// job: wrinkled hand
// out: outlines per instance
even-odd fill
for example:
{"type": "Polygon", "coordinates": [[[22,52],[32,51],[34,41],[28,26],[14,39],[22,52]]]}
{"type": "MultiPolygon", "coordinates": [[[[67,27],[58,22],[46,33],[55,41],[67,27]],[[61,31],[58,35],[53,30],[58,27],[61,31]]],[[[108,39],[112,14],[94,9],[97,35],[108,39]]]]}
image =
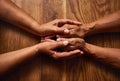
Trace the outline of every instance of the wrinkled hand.
{"type": "MultiPolygon", "coordinates": [[[[58,42],[63,41],[68,41],[70,43],[66,46],[61,48],[62,50],[63,51],[76,50],[76,49],[83,50],[85,49],[85,43],[84,39],[78,38],[58,38],[57,40],[58,42]]],[[[81,54],[83,54],[83,51],[81,51],[81,54]]]]}
{"type": "Polygon", "coordinates": [[[42,47],[40,47],[40,52],[46,54],[50,55],[51,56],[56,59],[60,58],[71,57],[85,53],[83,52],[86,47],[86,43],[85,43],[84,39],[78,38],[75,37],[82,37],[86,36],[86,35],[90,30],[94,28],[94,24],[90,25],[85,24],[81,24],[80,22],[73,21],[66,19],[58,19],[56,20],[55,20],[46,24],[44,24],[40,27],[44,27],[40,30],[44,31],[42,32],[46,31],[46,33],[42,33],[44,34],[42,35],[46,37],[41,41],[43,41],[42,43],[42,47]],[[52,37],[56,36],[57,34],[57,38],[56,42],[55,40],[51,40],[52,37]],[[68,44],[66,45],[63,44],[64,41],[68,41],[68,44]],[[65,37],[69,37],[70,38],[65,38],[65,37]],[[67,33],[66,31],[67,28],[67,33]]]}
{"type": "Polygon", "coordinates": [[[85,37],[88,33],[89,32],[94,28],[95,24],[88,24],[90,25],[86,24],[82,24],[78,26],[76,25],[65,24],[65,25],[61,27],[64,28],[65,28],[69,30],[69,34],[65,35],[57,35],[57,37],[85,37]]]}
{"type": "Polygon", "coordinates": [[[59,52],[58,53],[57,48],[62,48],[68,45],[70,43],[66,41],[56,41],[49,39],[45,39],[47,40],[42,40],[42,44],[41,42],[38,46],[38,51],[41,53],[46,54],[56,59],[62,58],[66,58],[67,56],[67,58],[72,56],[76,56],[76,55],[80,54],[81,51],[78,49],[76,49],[72,51],[68,50],[70,51],[59,52]]]}
{"type": "Polygon", "coordinates": [[[51,36],[56,35],[58,34],[59,35],[64,35],[69,33],[70,32],[66,29],[68,28],[62,27],[62,26],[66,24],[77,25],[79,26],[81,23],[79,22],[67,19],[57,19],[55,20],[54,20],[48,23],[41,25],[39,29],[40,35],[40,36],[44,37],[47,36],[49,36],[53,35],[51,36]],[[66,30],[67,30],[67,31],[66,32],[66,30]]]}

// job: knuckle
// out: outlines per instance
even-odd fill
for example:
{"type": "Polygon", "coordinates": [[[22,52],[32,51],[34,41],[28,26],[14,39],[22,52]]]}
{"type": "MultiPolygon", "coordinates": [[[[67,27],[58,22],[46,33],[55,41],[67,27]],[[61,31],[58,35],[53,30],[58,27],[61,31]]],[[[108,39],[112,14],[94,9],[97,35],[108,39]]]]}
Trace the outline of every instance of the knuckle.
{"type": "Polygon", "coordinates": [[[70,31],[70,35],[75,35],[75,31],[70,31]]]}
{"type": "Polygon", "coordinates": [[[57,42],[57,44],[59,47],[64,45],[63,44],[62,42],[61,42],[57,42]]]}
{"type": "Polygon", "coordinates": [[[64,27],[68,27],[70,25],[66,24],[65,23],[64,27]]]}
{"type": "Polygon", "coordinates": [[[84,39],[80,39],[81,42],[85,42],[84,39]]]}
{"type": "Polygon", "coordinates": [[[77,38],[74,40],[81,42],[81,43],[85,42],[84,39],[78,38],[77,38]]]}

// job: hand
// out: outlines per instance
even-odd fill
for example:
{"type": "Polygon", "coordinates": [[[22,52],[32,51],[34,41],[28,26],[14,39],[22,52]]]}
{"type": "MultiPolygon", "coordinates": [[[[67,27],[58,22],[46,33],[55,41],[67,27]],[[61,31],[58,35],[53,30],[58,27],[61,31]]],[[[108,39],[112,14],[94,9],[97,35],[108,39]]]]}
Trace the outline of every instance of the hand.
{"type": "Polygon", "coordinates": [[[41,53],[49,55],[54,58],[57,59],[62,58],[66,58],[67,56],[67,58],[72,56],[72,57],[77,55],[80,54],[80,50],[76,49],[78,50],[64,52],[59,52],[58,53],[57,48],[61,48],[67,46],[68,44],[68,42],[66,41],[60,41],[58,42],[50,39],[46,39],[41,41],[43,42],[39,44],[38,47],[38,51],[41,53]]]}
{"type": "Polygon", "coordinates": [[[69,34],[65,35],[57,35],[57,37],[84,37],[94,28],[95,24],[91,23],[93,24],[80,24],[79,26],[75,25],[72,25],[66,24],[63,26],[61,27],[64,28],[65,28],[69,30],[69,34]]]}
{"type": "MultiPolygon", "coordinates": [[[[85,44],[86,44],[84,40],[80,38],[58,38],[57,40],[58,42],[63,41],[68,41],[70,43],[66,46],[61,48],[63,50],[61,51],[66,51],[79,49],[80,50],[84,50],[86,46],[85,44]]],[[[79,51],[81,52],[82,55],[83,53],[83,51],[79,51]]]]}
{"type": "Polygon", "coordinates": [[[52,36],[50,35],[54,36],[52,35],[58,35],[56,34],[61,35],[68,34],[70,32],[66,29],[68,28],[66,28],[61,27],[66,24],[77,25],[78,26],[82,23],[79,22],[67,19],[57,19],[55,20],[50,22],[42,25],[39,27],[40,36],[44,37],[45,36],[52,36]],[[66,30],[67,30],[67,31],[66,32],[66,30]]]}

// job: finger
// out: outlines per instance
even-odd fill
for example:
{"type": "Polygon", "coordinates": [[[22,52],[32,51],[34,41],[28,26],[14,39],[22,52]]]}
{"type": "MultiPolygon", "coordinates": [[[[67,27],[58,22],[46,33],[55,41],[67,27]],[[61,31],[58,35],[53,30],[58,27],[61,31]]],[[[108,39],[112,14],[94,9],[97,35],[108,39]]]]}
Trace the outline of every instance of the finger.
{"type": "Polygon", "coordinates": [[[55,33],[56,34],[61,35],[65,34],[69,34],[69,30],[66,28],[64,28],[54,27],[53,30],[55,33]]]}
{"type": "Polygon", "coordinates": [[[54,23],[52,24],[57,23],[59,24],[57,25],[63,26],[61,25],[68,24],[81,25],[83,23],[80,22],[68,19],[56,19],[54,20],[50,23],[54,23]]]}
{"type": "Polygon", "coordinates": [[[80,26],[66,24],[65,25],[61,27],[57,27],[57,26],[52,27],[52,29],[55,33],[56,34],[64,35],[63,34],[69,35],[71,30],[74,29],[78,29],[79,27],[80,26]]]}
{"type": "Polygon", "coordinates": [[[55,42],[55,40],[49,39],[45,39],[46,42],[55,42]]]}
{"type": "Polygon", "coordinates": [[[59,41],[61,42],[56,42],[52,43],[50,47],[52,48],[50,49],[55,49],[60,47],[64,47],[68,45],[70,43],[67,41],[59,41]]]}
{"type": "Polygon", "coordinates": [[[41,37],[41,40],[44,40],[45,38],[46,37],[41,37]]]}
{"type": "Polygon", "coordinates": [[[60,19],[59,23],[58,21],[58,26],[60,26],[60,27],[64,25],[65,24],[77,25],[81,25],[83,23],[80,23],[80,22],[68,19],[60,19]]]}
{"type": "Polygon", "coordinates": [[[69,41],[68,43],[68,39],[67,41],[66,38],[59,38],[55,41],[61,42],[62,40],[64,45],[68,45],[69,41]]]}
{"type": "Polygon", "coordinates": [[[84,52],[82,51],[79,52],[82,54],[84,54],[84,52]]]}
{"type": "Polygon", "coordinates": [[[56,35],[57,38],[64,38],[71,37],[69,35],[56,35]]]}
{"type": "Polygon", "coordinates": [[[41,39],[41,43],[45,42],[45,39],[41,39]]]}
{"type": "Polygon", "coordinates": [[[54,37],[54,35],[49,36],[45,37],[45,39],[50,39],[54,37]]]}
{"type": "Polygon", "coordinates": [[[81,26],[72,25],[68,24],[64,24],[66,25],[62,26],[62,28],[66,28],[70,30],[73,29],[75,29],[81,26]]]}
{"type": "Polygon", "coordinates": [[[79,26],[71,25],[65,24],[67,25],[65,25],[60,28],[57,28],[59,29],[55,32],[61,37],[69,37],[73,35],[72,33],[76,30],[79,29],[79,26]]]}
{"type": "Polygon", "coordinates": [[[61,38],[61,36],[60,35],[56,35],[57,38],[61,38]]]}
{"type": "Polygon", "coordinates": [[[55,58],[65,58],[68,57],[66,58],[71,57],[78,55],[79,54],[80,55],[81,54],[81,50],[73,50],[75,51],[65,52],[58,52],[52,51],[54,52],[52,56],[55,58]]]}
{"type": "Polygon", "coordinates": [[[68,39],[64,38],[57,38],[56,42],[57,41],[64,41],[68,39]]]}
{"type": "Polygon", "coordinates": [[[45,40],[41,40],[41,42],[56,42],[54,40],[48,39],[43,39],[45,40]]]}

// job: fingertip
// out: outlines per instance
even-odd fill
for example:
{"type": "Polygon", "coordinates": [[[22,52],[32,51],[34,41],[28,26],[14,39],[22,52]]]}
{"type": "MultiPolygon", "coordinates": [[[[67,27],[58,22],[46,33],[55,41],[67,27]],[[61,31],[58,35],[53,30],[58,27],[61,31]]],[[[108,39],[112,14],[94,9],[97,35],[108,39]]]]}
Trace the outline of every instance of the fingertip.
{"type": "Polygon", "coordinates": [[[67,34],[70,32],[68,29],[64,29],[64,33],[67,34]]]}
{"type": "Polygon", "coordinates": [[[64,28],[59,28],[55,30],[56,34],[60,35],[59,34],[61,35],[62,34],[68,34],[69,32],[69,30],[64,28]]]}
{"type": "Polygon", "coordinates": [[[59,46],[66,46],[70,43],[67,41],[62,41],[58,39],[58,42],[57,42],[59,46]]]}
{"type": "Polygon", "coordinates": [[[66,47],[69,43],[68,41],[63,41],[63,43],[66,47]]]}
{"type": "Polygon", "coordinates": [[[57,38],[60,38],[60,35],[56,35],[57,38]]]}
{"type": "Polygon", "coordinates": [[[58,42],[62,40],[59,38],[57,38],[56,41],[58,41],[58,42]]]}
{"type": "Polygon", "coordinates": [[[82,54],[84,54],[84,52],[82,51],[79,52],[82,54]]]}
{"type": "Polygon", "coordinates": [[[78,21],[72,21],[75,23],[81,25],[82,23],[78,21]]]}
{"type": "Polygon", "coordinates": [[[79,50],[74,50],[74,52],[78,53],[82,52],[79,50]]]}
{"type": "Polygon", "coordinates": [[[66,41],[62,41],[58,39],[57,44],[60,46],[67,46],[68,44],[68,42],[66,41]]]}
{"type": "Polygon", "coordinates": [[[75,51],[79,53],[81,54],[84,54],[84,52],[78,49],[78,50],[75,51]]]}
{"type": "Polygon", "coordinates": [[[60,37],[56,39],[59,41],[66,41],[66,38],[62,38],[60,37]]]}

